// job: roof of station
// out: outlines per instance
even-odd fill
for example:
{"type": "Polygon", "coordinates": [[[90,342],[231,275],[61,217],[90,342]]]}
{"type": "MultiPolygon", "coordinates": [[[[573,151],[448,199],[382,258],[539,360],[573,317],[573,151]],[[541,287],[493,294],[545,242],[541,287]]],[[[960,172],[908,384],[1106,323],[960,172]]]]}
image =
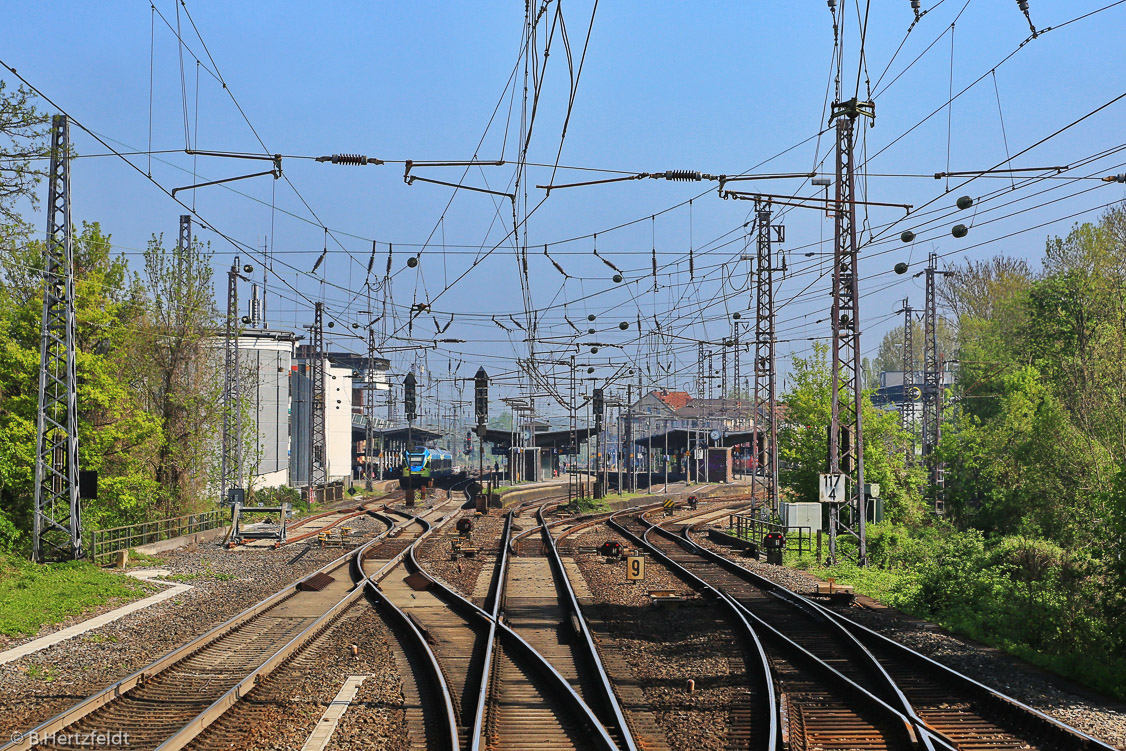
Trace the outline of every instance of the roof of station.
{"type": "Polygon", "coordinates": [[[666,432],[634,440],[635,445],[647,447],[652,445],[655,451],[659,448],[662,452],[666,450],[666,445],[669,453],[680,453],[686,451],[690,446],[694,448],[698,439],[701,443],[707,441],[710,446],[717,446],[728,447],[750,443],[755,440],[756,430],[721,433],[719,438],[715,440],[710,439],[710,431],[692,429],[676,428],[666,432]]]}

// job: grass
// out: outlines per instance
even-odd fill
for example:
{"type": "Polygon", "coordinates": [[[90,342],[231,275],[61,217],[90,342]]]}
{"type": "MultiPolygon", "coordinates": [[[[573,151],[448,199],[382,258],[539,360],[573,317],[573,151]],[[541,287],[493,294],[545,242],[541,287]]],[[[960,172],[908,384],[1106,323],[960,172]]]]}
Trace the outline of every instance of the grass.
{"type": "Polygon", "coordinates": [[[50,667],[45,668],[36,664],[29,664],[27,670],[28,677],[42,680],[47,683],[53,682],[56,677],[55,669],[50,667]]]}
{"type": "Polygon", "coordinates": [[[60,622],[69,617],[111,602],[127,602],[145,596],[147,592],[141,584],[122,575],[109,572],[87,562],[76,561],[37,565],[12,556],[0,555],[0,634],[8,636],[22,636],[36,634],[42,626],[60,622]]]}
{"type": "Polygon", "coordinates": [[[128,553],[128,559],[130,564],[160,564],[164,562],[161,558],[143,553],[140,552],[135,549],[130,549],[128,553]]]}

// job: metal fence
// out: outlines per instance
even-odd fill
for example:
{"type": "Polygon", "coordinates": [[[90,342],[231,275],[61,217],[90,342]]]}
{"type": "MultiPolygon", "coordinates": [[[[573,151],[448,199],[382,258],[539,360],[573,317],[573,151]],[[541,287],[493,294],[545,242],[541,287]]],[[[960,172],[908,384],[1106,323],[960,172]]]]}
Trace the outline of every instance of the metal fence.
{"type": "Polygon", "coordinates": [[[202,513],[91,531],[88,549],[88,554],[92,560],[111,555],[118,551],[177,537],[196,533],[224,526],[229,522],[230,512],[226,508],[202,513]]]}
{"type": "MultiPolygon", "coordinates": [[[[813,529],[808,526],[792,526],[788,527],[780,523],[768,521],[754,515],[738,514],[729,516],[729,532],[742,539],[749,540],[760,546],[763,538],[767,533],[782,533],[785,537],[787,550],[795,551],[799,553],[807,552],[814,553],[814,546],[820,536],[820,531],[815,535],[813,529]]],[[[817,544],[818,554],[821,546],[817,544]]]]}

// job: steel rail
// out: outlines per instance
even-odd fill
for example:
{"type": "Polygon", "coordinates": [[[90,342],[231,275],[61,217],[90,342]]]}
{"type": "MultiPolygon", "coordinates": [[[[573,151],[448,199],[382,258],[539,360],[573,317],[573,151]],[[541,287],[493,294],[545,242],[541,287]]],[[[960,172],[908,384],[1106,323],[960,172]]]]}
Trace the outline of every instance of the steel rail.
{"type": "Polygon", "coordinates": [[[485,737],[485,709],[488,705],[489,679],[495,657],[495,644],[502,643],[521,652],[527,661],[542,674],[593,733],[596,743],[605,751],[620,751],[596,715],[561,674],[555,669],[547,659],[504,622],[504,596],[506,588],[509,540],[515,509],[506,513],[495,577],[484,609],[472,602],[440,579],[429,574],[417,560],[415,545],[406,548],[404,561],[430,582],[451,607],[467,614],[470,619],[478,619],[488,626],[481,673],[481,681],[470,736],[470,751],[481,751],[485,737]]]}
{"type": "MultiPolygon", "coordinates": [[[[19,739],[0,746],[0,751],[24,751],[32,746],[32,739],[52,736],[136,688],[210,646],[217,641],[239,629],[253,619],[296,595],[303,583],[315,576],[333,571],[345,565],[368,548],[387,537],[394,529],[390,527],[360,548],[349,552],[237,614],[223,623],[82,701],[70,709],[58,714],[23,734],[19,739]]],[[[195,729],[192,739],[218,716],[212,718],[200,726],[198,716],[187,723],[195,729]]],[[[278,663],[276,653],[267,660],[271,665],[261,677],[273,670],[278,663]]],[[[183,746],[168,746],[171,737],[159,747],[165,751],[183,746]]],[[[278,652],[284,651],[300,638],[300,634],[278,652]]],[[[321,622],[319,618],[306,629],[316,628],[321,622]]],[[[181,728],[172,738],[180,737],[185,728],[181,728]]],[[[264,664],[253,672],[258,676],[264,664]]]]}
{"type": "MultiPolygon", "coordinates": [[[[1013,698],[842,615],[808,598],[741,566],[730,558],[692,542],[687,527],[682,531],[684,539],[704,557],[712,560],[737,576],[768,591],[795,606],[802,606],[819,614],[822,618],[843,631],[863,649],[863,653],[878,664],[878,660],[862,642],[866,639],[896,651],[905,659],[928,670],[938,672],[952,682],[959,684],[984,699],[1003,714],[1019,711],[1023,719],[1032,718],[1050,737],[1080,741],[1080,748],[1096,751],[1110,751],[1114,748],[1013,698]]],[[[920,725],[953,745],[953,742],[918,716],[912,708],[912,715],[920,725]]],[[[886,669],[880,664],[882,674],[887,675],[886,669]]],[[[896,687],[897,693],[903,693],[896,687]]],[[[667,535],[672,533],[662,530],[667,535]]]]}
{"type": "MultiPolygon", "coordinates": [[[[929,726],[918,714],[898,685],[871,652],[852,634],[836,621],[826,617],[827,613],[809,608],[816,604],[804,598],[796,600],[791,597],[794,593],[783,587],[766,587],[770,581],[751,572],[732,561],[691,541],[688,530],[695,525],[684,525],[679,538],[659,524],[655,524],[645,533],[656,532],[677,543],[687,550],[722,567],[739,578],[744,578],[743,571],[755,577],[752,583],[765,589],[800,610],[806,611],[816,620],[827,624],[859,659],[868,670],[875,675],[880,688],[893,698],[900,712],[908,717],[919,730],[925,730],[940,737],[953,746],[953,741],[934,728],[929,726]]],[[[925,746],[932,748],[926,733],[922,733],[925,746]]]]}
{"type": "Polygon", "coordinates": [[[547,503],[538,509],[537,514],[543,539],[548,553],[549,564],[554,571],[556,582],[561,584],[565,593],[564,603],[580,633],[586,648],[584,655],[597,677],[602,693],[602,698],[613,722],[618,728],[626,751],[638,751],[637,743],[623,711],[612,683],[606,671],[564,566],[553,537],[543,516],[547,503]]]}
{"type": "MultiPolygon", "coordinates": [[[[725,591],[717,588],[673,559],[648,539],[649,534],[659,526],[639,517],[642,524],[648,527],[643,536],[639,538],[613,517],[610,522],[611,526],[624,535],[650,550],[654,555],[679,576],[696,588],[712,593],[732,608],[744,618],[775,639],[787,652],[796,657],[810,669],[832,682],[851,699],[859,700],[870,711],[881,717],[902,733],[903,739],[911,746],[932,751],[955,751],[954,747],[925,728],[920,730],[908,716],[838,671],[753,613],[735,598],[725,591]]],[[[673,541],[679,543],[673,535],[673,541]]]]}
{"type": "Polygon", "coordinates": [[[495,577],[484,609],[479,607],[439,579],[426,572],[414,557],[414,550],[410,551],[411,560],[421,574],[428,579],[453,606],[475,618],[482,619],[489,627],[474,720],[470,735],[470,751],[481,751],[485,737],[485,709],[488,704],[489,678],[495,658],[495,645],[502,643],[520,652],[531,665],[541,673],[589,729],[596,744],[605,751],[620,751],[597,716],[562,675],[555,669],[547,659],[504,622],[504,604],[507,576],[509,541],[515,510],[506,513],[495,577]]]}
{"type": "MultiPolygon", "coordinates": [[[[860,658],[866,667],[877,676],[877,681],[894,699],[899,706],[896,711],[907,719],[913,727],[919,744],[928,751],[935,751],[934,738],[941,738],[940,748],[955,749],[955,744],[920,718],[899,687],[879,662],[858,640],[834,622],[826,620],[823,615],[813,617],[820,622],[825,622],[860,658]]],[[[651,524],[644,537],[648,543],[648,534],[655,532],[675,542],[688,551],[720,565],[738,577],[740,572],[732,571],[728,565],[739,567],[735,563],[711,557],[712,551],[703,548],[690,540],[687,534],[688,525],[684,527],[680,538],[662,527],[642,519],[642,523],[651,524]]],[[[779,630],[751,612],[749,608],[728,592],[724,591],[725,596],[729,598],[745,616],[753,620],[761,627],[776,635],[792,642],[803,654],[806,659],[822,661],[807,650],[783,635],[779,630]]],[[[841,686],[848,690],[858,685],[824,662],[824,666],[851,684],[841,686]]],[[[782,591],[770,590],[774,594],[802,610],[801,603],[790,602],[786,595],[789,591],[782,587],[782,591]]],[[[862,689],[876,699],[874,694],[862,689]]]]}
{"type": "Polygon", "coordinates": [[[657,548],[633,533],[624,525],[617,521],[616,517],[634,510],[616,512],[607,519],[607,525],[636,545],[647,548],[668,567],[678,573],[683,572],[682,577],[696,588],[709,594],[727,606],[736,622],[742,626],[744,640],[751,644],[761,670],[755,673],[761,679],[760,686],[766,699],[768,716],[767,751],[775,751],[782,747],[780,713],[781,709],[773,679],[773,669],[755,629],[744,615],[735,605],[734,601],[719,590],[681,567],[657,548]]]}
{"type": "Polygon", "coordinates": [[[388,575],[393,568],[405,559],[413,557],[415,548],[435,530],[442,527],[456,514],[456,510],[441,518],[437,523],[433,524],[422,517],[399,511],[392,512],[409,517],[424,527],[424,531],[412,543],[376,572],[365,576],[363,583],[377,603],[386,606],[395,619],[414,638],[415,646],[425,655],[430,677],[437,687],[442,698],[442,715],[445,725],[443,736],[446,748],[450,751],[460,751],[457,716],[453,705],[452,692],[439,662],[426,637],[411,618],[388,598],[378,586],[377,582],[388,575]]]}

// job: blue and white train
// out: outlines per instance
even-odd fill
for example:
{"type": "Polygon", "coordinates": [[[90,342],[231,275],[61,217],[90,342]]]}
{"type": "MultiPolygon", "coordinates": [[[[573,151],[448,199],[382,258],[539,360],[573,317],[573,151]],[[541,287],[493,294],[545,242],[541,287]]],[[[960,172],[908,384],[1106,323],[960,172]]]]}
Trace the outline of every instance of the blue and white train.
{"type": "Polygon", "coordinates": [[[453,458],[451,454],[441,450],[418,446],[413,449],[403,452],[403,462],[400,480],[400,487],[404,489],[415,489],[432,486],[434,480],[453,476],[453,458]]]}

